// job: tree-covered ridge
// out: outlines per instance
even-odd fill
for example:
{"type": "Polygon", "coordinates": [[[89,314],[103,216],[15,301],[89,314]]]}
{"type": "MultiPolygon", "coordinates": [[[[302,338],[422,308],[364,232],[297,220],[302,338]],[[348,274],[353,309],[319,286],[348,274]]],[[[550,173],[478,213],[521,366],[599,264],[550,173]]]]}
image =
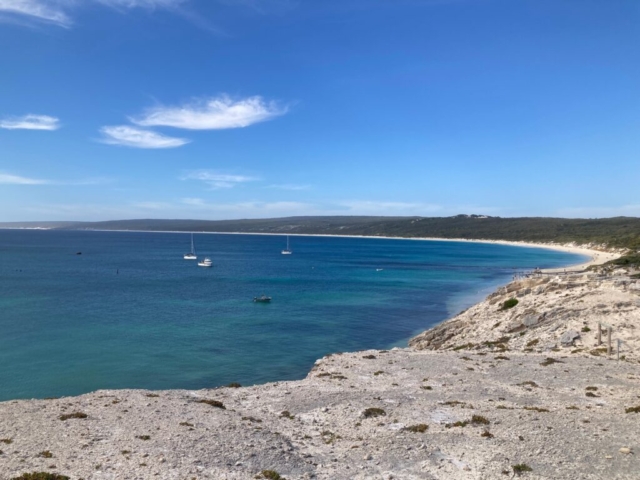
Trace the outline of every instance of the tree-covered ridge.
{"type": "Polygon", "coordinates": [[[94,229],[117,230],[229,232],[250,233],[273,233],[384,236],[412,238],[427,237],[518,241],[590,244],[599,244],[617,248],[640,249],[640,217],[620,217],[600,219],[574,219],[533,217],[507,218],[472,215],[459,215],[451,217],[351,217],[347,216],[321,217],[293,217],[281,218],[213,221],[203,220],[130,220],[72,224],[58,227],[68,229],[94,229]]]}

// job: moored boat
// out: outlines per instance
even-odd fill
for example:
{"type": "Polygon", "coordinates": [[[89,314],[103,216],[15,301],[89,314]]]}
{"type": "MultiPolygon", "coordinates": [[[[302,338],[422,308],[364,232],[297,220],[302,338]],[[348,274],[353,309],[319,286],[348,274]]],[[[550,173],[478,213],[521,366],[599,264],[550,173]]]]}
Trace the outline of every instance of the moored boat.
{"type": "Polygon", "coordinates": [[[210,258],[206,257],[203,260],[198,262],[198,266],[205,267],[212,267],[212,261],[210,258]]]}
{"type": "Polygon", "coordinates": [[[184,260],[197,260],[197,256],[195,252],[193,237],[193,233],[191,233],[191,248],[190,252],[183,255],[184,260]]]}

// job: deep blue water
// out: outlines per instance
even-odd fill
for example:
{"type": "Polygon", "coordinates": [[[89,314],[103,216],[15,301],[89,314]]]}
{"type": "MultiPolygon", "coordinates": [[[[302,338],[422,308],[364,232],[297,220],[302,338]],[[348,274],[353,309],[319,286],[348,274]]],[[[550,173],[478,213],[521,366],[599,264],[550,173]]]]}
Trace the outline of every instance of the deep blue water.
{"type": "Polygon", "coordinates": [[[197,253],[212,257],[215,266],[209,270],[181,258],[191,245],[188,233],[85,232],[0,230],[0,400],[71,395],[107,388],[196,389],[239,382],[243,385],[304,377],[316,359],[328,353],[405,345],[410,337],[473,304],[498,285],[509,281],[515,271],[580,263],[584,257],[549,250],[474,243],[351,238],[291,237],[292,256],[281,255],[285,237],[267,236],[195,234],[197,253]],[[251,298],[264,293],[274,298],[270,304],[254,304],[251,298]]]}

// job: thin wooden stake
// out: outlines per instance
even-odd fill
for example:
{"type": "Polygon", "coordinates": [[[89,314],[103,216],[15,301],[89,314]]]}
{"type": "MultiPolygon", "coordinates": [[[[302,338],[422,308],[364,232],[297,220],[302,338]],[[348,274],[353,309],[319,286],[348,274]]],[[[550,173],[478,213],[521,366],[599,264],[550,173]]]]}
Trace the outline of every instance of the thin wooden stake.
{"type": "Polygon", "coordinates": [[[612,328],[610,327],[608,327],[607,332],[608,336],[607,341],[607,355],[611,355],[612,349],[611,341],[612,333],[612,328]]]}
{"type": "Polygon", "coordinates": [[[601,337],[602,329],[601,325],[602,324],[598,323],[598,331],[597,340],[597,344],[599,347],[602,343],[601,337]]]}

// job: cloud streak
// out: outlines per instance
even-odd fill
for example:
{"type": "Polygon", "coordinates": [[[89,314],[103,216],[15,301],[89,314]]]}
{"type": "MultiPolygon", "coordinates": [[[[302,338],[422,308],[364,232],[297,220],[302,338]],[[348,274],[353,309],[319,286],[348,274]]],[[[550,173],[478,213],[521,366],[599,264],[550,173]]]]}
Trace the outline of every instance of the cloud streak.
{"type": "Polygon", "coordinates": [[[119,126],[105,126],[100,129],[102,137],[99,141],[106,144],[146,149],[160,149],[180,147],[190,142],[190,140],[186,139],[166,136],[150,130],[141,129],[124,125],[119,126]]]}
{"type": "Polygon", "coordinates": [[[234,100],[225,94],[220,96],[195,100],[190,103],[179,106],[160,106],[149,109],[140,116],[129,119],[135,124],[146,127],[157,126],[162,126],[193,130],[215,130],[241,128],[273,119],[287,113],[288,108],[273,101],[266,101],[260,96],[254,96],[238,100],[234,100]]]}
{"type": "Polygon", "coordinates": [[[44,115],[28,114],[27,115],[15,117],[6,117],[0,121],[0,128],[5,129],[13,130],[17,129],[38,130],[54,131],[60,128],[59,118],[44,115]]]}
{"type": "Polygon", "coordinates": [[[70,0],[0,0],[0,14],[4,13],[27,19],[56,25],[67,29],[74,23],[67,12],[84,4],[95,3],[121,11],[137,8],[144,8],[148,10],[165,9],[176,9],[189,0],[92,0],[88,1],[70,0]]]}
{"type": "Polygon", "coordinates": [[[310,185],[288,184],[273,184],[271,185],[266,186],[263,188],[274,189],[284,190],[291,191],[299,191],[308,190],[312,187],[310,185]]]}
{"type": "Polygon", "coordinates": [[[40,179],[36,179],[15,175],[0,172],[0,184],[7,185],[44,185],[52,183],[47,180],[40,179]]]}
{"type": "Polygon", "coordinates": [[[225,189],[232,188],[240,184],[259,180],[258,178],[246,176],[238,175],[221,174],[206,170],[195,171],[190,172],[179,178],[182,180],[196,180],[204,182],[209,185],[211,189],[225,189]]]}
{"type": "Polygon", "coordinates": [[[71,19],[65,12],[60,1],[32,0],[0,0],[0,13],[6,13],[17,16],[24,17],[41,22],[50,23],[63,27],[69,27],[72,23],[71,19]]]}

